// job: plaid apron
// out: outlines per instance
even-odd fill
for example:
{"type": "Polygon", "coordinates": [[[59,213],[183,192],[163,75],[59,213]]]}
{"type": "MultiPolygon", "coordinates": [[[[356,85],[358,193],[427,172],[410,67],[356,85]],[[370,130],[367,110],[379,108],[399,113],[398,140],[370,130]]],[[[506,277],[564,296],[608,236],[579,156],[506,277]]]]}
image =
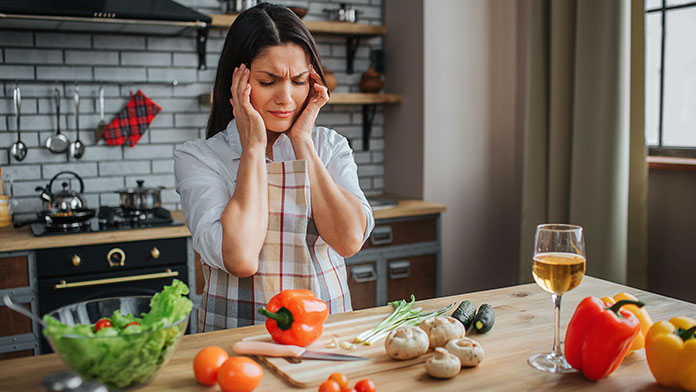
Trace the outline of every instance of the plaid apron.
{"type": "Polygon", "coordinates": [[[203,272],[205,280],[205,288],[199,311],[198,326],[200,331],[209,331],[264,323],[266,318],[257,313],[259,308],[266,305],[270,298],[285,289],[309,289],[328,304],[331,314],[352,310],[346,274],[344,259],[327,245],[319,235],[311,215],[310,187],[306,160],[290,161],[267,163],[269,216],[268,227],[264,244],[260,252],[258,270],[255,275],[245,278],[238,278],[226,272],[203,263],[203,272]]]}

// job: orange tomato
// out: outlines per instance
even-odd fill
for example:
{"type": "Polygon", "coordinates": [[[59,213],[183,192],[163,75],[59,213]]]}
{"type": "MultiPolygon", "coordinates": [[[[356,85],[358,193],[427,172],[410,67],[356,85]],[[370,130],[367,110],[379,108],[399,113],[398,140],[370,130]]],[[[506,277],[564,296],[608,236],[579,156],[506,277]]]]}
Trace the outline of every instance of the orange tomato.
{"type": "Polygon", "coordinates": [[[364,379],[357,382],[354,387],[357,392],[376,392],[376,386],[374,382],[372,380],[368,379],[364,379]]]}
{"type": "Polygon", "coordinates": [[[223,392],[252,392],[260,383],[263,376],[263,370],[255,361],[247,357],[241,356],[232,356],[223,363],[218,372],[218,382],[223,392]]]}
{"type": "Polygon", "coordinates": [[[193,368],[194,374],[198,382],[205,385],[215,385],[217,382],[218,371],[220,367],[229,357],[228,353],[222,348],[215,346],[210,346],[204,348],[198,352],[193,361],[193,368]]]}
{"type": "Polygon", "coordinates": [[[348,379],[344,374],[340,373],[334,373],[329,376],[328,380],[332,380],[338,383],[341,389],[342,390],[346,388],[348,388],[348,379]]]}
{"type": "Polygon", "coordinates": [[[321,384],[318,390],[318,392],[341,392],[341,388],[339,384],[335,381],[330,379],[321,384]]]}

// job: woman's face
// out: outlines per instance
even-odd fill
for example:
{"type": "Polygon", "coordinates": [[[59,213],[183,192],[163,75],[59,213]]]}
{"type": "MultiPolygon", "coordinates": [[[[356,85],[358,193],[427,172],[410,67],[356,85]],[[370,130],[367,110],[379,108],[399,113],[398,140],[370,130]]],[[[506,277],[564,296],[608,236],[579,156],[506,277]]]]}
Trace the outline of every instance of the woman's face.
{"type": "Polygon", "coordinates": [[[252,62],[250,68],[250,81],[251,87],[250,100],[252,105],[261,115],[268,130],[276,132],[283,132],[288,130],[302,110],[309,91],[309,57],[301,47],[293,43],[289,43],[265,48],[252,62]]]}

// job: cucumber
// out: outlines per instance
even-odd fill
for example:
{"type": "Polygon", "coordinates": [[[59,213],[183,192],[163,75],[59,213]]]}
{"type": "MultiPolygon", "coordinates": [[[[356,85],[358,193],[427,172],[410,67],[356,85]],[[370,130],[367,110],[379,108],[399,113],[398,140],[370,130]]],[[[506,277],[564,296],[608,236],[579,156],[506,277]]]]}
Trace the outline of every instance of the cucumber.
{"type": "Polygon", "coordinates": [[[473,322],[473,326],[478,333],[486,333],[493,327],[495,319],[495,314],[492,306],[488,304],[482,304],[479,308],[473,322]]]}
{"type": "Polygon", "coordinates": [[[476,308],[474,304],[468,300],[464,300],[453,313],[452,316],[463,324],[467,332],[469,331],[474,320],[476,313],[476,308]]]}

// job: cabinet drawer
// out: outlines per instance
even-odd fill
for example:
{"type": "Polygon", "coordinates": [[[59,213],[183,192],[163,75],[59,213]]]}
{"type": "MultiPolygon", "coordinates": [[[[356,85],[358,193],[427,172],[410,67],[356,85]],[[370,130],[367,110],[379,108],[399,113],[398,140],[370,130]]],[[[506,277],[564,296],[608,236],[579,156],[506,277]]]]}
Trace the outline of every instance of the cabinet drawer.
{"type": "Polygon", "coordinates": [[[25,255],[20,257],[10,257],[0,258],[0,290],[5,289],[24,287],[30,286],[28,259],[25,255]]]}
{"type": "Polygon", "coordinates": [[[348,283],[351,296],[352,306],[354,310],[362,309],[376,306],[377,269],[376,262],[367,262],[358,264],[347,265],[348,283]]]}
{"type": "MultiPolygon", "coordinates": [[[[32,324],[30,319],[12,310],[5,306],[0,306],[0,337],[5,337],[22,334],[32,334],[32,324]]],[[[19,306],[25,306],[31,313],[31,308],[30,304],[24,304],[20,303],[19,306]]]]}
{"type": "Polygon", "coordinates": [[[412,243],[423,242],[436,241],[437,237],[436,224],[436,218],[421,219],[391,222],[387,223],[377,222],[370,236],[364,245],[362,249],[378,248],[412,243]]]}
{"type": "Polygon", "coordinates": [[[29,350],[13,351],[15,352],[0,353],[0,360],[13,359],[17,358],[33,356],[34,354],[34,350],[32,349],[27,349],[29,350]]]}
{"type": "Polygon", "coordinates": [[[436,255],[426,255],[420,256],[387,260],[387,293],[388,301],[392,301],[404,299],[408,300],[411,294],[415,295],[416,300],[421,300],[435,297],[436,291],[436,255]]]}

